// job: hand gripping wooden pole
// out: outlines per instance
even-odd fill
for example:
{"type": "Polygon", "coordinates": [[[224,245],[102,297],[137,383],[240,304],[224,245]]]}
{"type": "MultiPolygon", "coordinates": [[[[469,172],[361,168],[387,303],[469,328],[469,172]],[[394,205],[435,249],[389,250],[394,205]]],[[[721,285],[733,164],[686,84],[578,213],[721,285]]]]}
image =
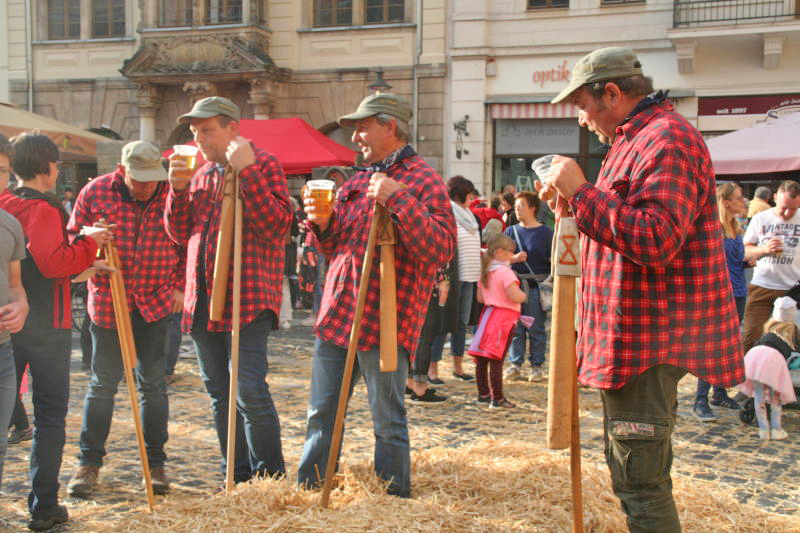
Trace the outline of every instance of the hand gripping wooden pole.
{"type": "Polygon", "coordinates": [[[577,388],[575,312],[575,299],[576,278],[580,276],[580,257],[577,225],[574,218],[564,217],[557,220],[553,258],[555,268],[550,348],[550,366],[548,387],[547,436],[548,447],[552,449],[570,448],[570,464],[572,487],[573,532],[583,532],[580,454],[580,443],[577,388]]]}
{"type": "Polygon", "coordinates": [[[337,458],[342,439],[343,426],[345,417],[350,387],[361,327],[361,320],[363,315],[375,250],[375,245],[378,227],[377,217],[378,205],[376,201],[372,216],[362,270],[357,293],[357,300],[347,353],[335,420],[331,438],[331,442],[320,500],[321,507],[327,508],[329,501],[333,478],[335,474],[337,458]]]}
{"type": "MultiPolygon", "coordinates": [[[[239,189],[239,180],[235,178],[234,229],[234,236],[233,251],[234,255],[232,323],[231,334],[230,373],[228,408],[228,419],[226,457],[226,492],[230,493],[234,487],[234,471],[235,461],[238,382],[240,332],[241,282],[242,258],[243,207],[239,189]]],[[[227,278],[224,284],[227,285],[227,278]]],[[[215,280],[215,284],[220,280],[215,280]]]]}
{"type": "Polygon", "coordinates": [[[229,164],[225,170],[222,188],[222,200],[220,212],[220,225],[218,234],[213,276],[211,300],[209,310],[209,316],[212,321],[219,321],[223,319],[226,302],[232,241],[230,233],[234,230],[235,206],[234,197],[235,189],[235,174],[229,164]]]}
{"type": "Polygon", "coordinates": [[[137,365],[136,351],[126,294],[124,279],[122,275],[121,264],[116,247],[112,242],[105,246],[106,261],[117,271],[109,273],[112,298],[126,381],[128,389],[144,478],[148,503],[150,512],[154,512],[154,499],[150,468],[145,445],[133,369],[137,365]]]}
{"type": "Polygon", "coordinates": [[[375,211],[378,225],[376,243],[380,250],[379,268],[380,272],[380,301],[379,305],[380,335],[379,351],[380,355],[380,372],[394,372],[397,368],[397,312],[396,289],[395,248],[397,242],[396,229],[387,209],[377,203],[375,211]]]}

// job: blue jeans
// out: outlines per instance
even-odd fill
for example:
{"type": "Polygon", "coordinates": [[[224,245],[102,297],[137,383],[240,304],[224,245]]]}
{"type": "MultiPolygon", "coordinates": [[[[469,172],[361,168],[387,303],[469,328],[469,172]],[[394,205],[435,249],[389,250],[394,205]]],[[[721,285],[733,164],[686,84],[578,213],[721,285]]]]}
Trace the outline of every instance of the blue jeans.
{"type": "Polygon", "coordinates": [[[7,445],[8,429],[15,404],[15,400],[17,396],[16,375],[16,370],[10,341],[0,344],[0,490],[2,487],[2,482],[4,461],[7,445]]]}
{"type": "MultiPolygon", "coordinates": [[[[404,396],[405,383],[408,373],[408,352],[398,345],[398,369],[393,372],[381,373],[379,367],[378,349],[357,353],[349,394],[352,395],[354,385],[362,374],[366,383],[375,436],[374,466],[378,477],[389,482],[388,493],[404,497],[410,496],[410,452],[404,396]]],[[[312,365],[311,392],[309,401],[306,439],[298,471],[298,483],[304,486],[313,486],[321,483],[325,476],[333,429],[344,370],[347,350],[331,343],[322,341],[317,337],[312,365]]]]}
{"type": "MultiPolygon", "coordinates": [[[[235,482],[246,481],[254,476],[272,476],[285,474],[285,465],[281,444],[279,419],[266,380],[268,370],[267,339],[276,318],[273,312],[266,310],[240,330],[234,477],[235,482]]],[[[191,334],[196,350],[200,371],[207,391],[211,399],[211,405],[222,457],[221,469],[223,476],[226,471],[231,332],[209,332],[206,326],[208,318],[208,305],[202,296],[197,303],[191,334]]]]}
{"type": "MultiPolygon", "coordinates": [[[[451,352],[454,357],[463,356],[465,351],[467,325],[469,321],[476,283],[474,282],[459,282],[459,290],[458,301],[456,305],[458,316],[457,330],[451,334],[451,352]]],[[[446,338],[446,334],[434,337],[431,347],[431,362],[438,362],[442,360],[442,355],[446,338]]]]}
{"type": "Polygon", "coordinates": [[[166,332],[164,345],[165,355],[166,375],[170,376],[173,375],[179,354],[182,337],[182,333],[180,327],[182,313],[171,313],[167,318],[168,324],[166,332]]]}
{"type": "MultiPolygon", "coordinates": [[[[169,412],[164,373],[164,343],[168,322],[167,317],[147,324],[138,311],[134,310],[130,314],[137,359],[137,365],[134,372],[137,390],[140,397],[140,412],[146,449],[150,467],[162,467],[166,459],[164,447],[168,439],[168,420],[169,412]]],[[[90,327],[93,343],[92,374],[84,401],[78,458],[79,465],[101,467],[106,454],[105,445],[111,425],[118,386],[124,375],[124,368],[117,329],[103,328],[91,322],[90,327]]]]}
{"type": "Polygon", "coordinates": [[[534,324],[529,328],[525,328],[520,321],[515,326],[509,352],[509,361],[518,367],[524,364],[526,337],[529,341],[529,361],[533,367],[541,367],[545,361],[545,353],[547,338],[545,332],[546,313],[541,306],[538,286],[529,280],[530,286],[527,302],[522,303],[521,314],[534,317],[534,324]]]}
{"type": "Polygon", "coordinates": [[[456,331],[451,336],[451,352],[453,356],[463,356],[465,351],[465,343],[467,327],[471,312],[476,282],[467,282],[459,281],[459,295],[458,308],[459,318],[456,331]]]}
{"type": "Polygon", "coordinates": [[[71,333],[70,329],[42,328],[33,333],[26,329],[11,336],[18,379],[27,363],[30,367],[34,420],[34,431],[30,457],[30,479],[32,488],[28,498],[29,512],[45,511],[58,504],[59,477],[65,440],[65,418],[68,410],[71,333]]]}

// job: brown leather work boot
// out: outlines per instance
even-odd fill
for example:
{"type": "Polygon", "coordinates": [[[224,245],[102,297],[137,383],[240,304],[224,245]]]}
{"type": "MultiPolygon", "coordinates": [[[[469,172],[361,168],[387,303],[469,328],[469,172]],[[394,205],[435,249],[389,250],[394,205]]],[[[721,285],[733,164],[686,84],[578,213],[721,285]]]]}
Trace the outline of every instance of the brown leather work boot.
{"type": "Polygon", "coordinates": [[[163,495],[170,493],[170,484],[166,475],[164,467],[155,467],[151,468],[151,480],[154,494],[163,495]]]}
{"type": "Polygon", "coordinates": [[[83,498],[89,497],[97,485],[99,476],[100,467],[85,465],[81,465],[74,476],[70,480],[67,487],[68,495],[83,498]]]}

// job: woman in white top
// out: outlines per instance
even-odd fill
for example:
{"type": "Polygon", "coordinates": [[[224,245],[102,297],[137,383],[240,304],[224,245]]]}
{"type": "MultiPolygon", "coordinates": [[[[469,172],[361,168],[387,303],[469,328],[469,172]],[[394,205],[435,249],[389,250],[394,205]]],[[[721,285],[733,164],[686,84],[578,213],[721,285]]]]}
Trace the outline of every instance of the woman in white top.
{"type": "MultiPolygon", "coordinates": [[[[470,380],[474,377],[464,372],[463,365],[466,331],[470,316],[476,283],[480,275],[480,255],[481,238],[479,219],[468,209],[469,202],[477,196],[473,183],[462,176],[455,176],[448,181],[447,186],[457,226],[457,263],[458,277],[453,283],[453,288],[457,293],[456,310],[458,314],[458,322],[455,330],[451,336],[451,350],[453,357],[453,376],[463,380],[470,380]]],[[[443,335],[433,341],[429,379],[432,383],[439,384],[444,383],[438,376],[438,362],[441,358],[445,336],[443,335]]]]}

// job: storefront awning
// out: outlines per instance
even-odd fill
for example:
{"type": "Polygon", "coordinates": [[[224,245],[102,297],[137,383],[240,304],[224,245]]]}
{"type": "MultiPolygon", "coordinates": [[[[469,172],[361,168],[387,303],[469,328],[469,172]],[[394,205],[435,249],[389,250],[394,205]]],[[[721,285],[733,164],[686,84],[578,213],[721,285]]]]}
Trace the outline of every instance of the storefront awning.
{"type": "Polygon", "coordinates": [[[578,111],[577,107],[568,103],[562,102],[557,104],[543,103],[489,103],[490,111],[490,117],[493,119],[544,119],[563,118],[575,119],[578,115],[578,111]]]}

